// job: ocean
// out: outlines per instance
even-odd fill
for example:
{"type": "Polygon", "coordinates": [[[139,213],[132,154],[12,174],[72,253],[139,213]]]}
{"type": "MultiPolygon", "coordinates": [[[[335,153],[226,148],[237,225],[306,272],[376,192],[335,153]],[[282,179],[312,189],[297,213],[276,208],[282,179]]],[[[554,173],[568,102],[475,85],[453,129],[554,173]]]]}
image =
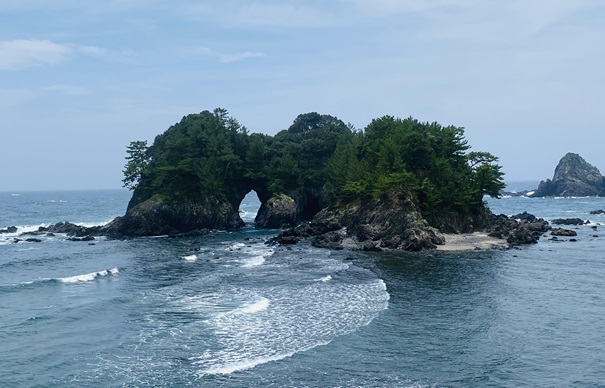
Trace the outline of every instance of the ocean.
{"type": "Polygon", "coordinates": [[[592,221],[590,225],[566,227],[578,231],[577,241],[540,239],[539,244],[505,251],[477,251],[461,253],[367,253],[318,249],[305,244],[283,247],[264,244],[277,230],[256,230],[252,223],[259,204],[254,194],[246,197],[239,208],[247,226],[238,232],[216,232],[199,238],[148,238],[125,241],[69,241],[62,235],[38,237],[41,242],[27,242],[19,233],[64,220],[89,226],[103,224],[124,213],[131,193],[122,189],[100,191],[0,192],[0,229],[17,226],[18,232],[0,234],[0,387],[495,387],[605,387],[605,234],[600,236],[605,215],[590,215],[591,210],[605,209],[605,198],[535,198],[513,197],[488,200],[493,211],[510,215],[526,211],[547,219],[576,217],[592,221]]]}

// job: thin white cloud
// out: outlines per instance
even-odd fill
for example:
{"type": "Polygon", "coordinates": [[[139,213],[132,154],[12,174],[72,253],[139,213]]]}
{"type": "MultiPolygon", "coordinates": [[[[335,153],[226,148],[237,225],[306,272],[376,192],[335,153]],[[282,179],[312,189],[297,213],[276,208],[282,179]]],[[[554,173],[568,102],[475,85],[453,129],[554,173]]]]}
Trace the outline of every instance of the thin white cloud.
{"type": "Polygon", "coordinates": [[[179,50],[180,55],[184,57],[199,56],[204,56],[211,57],[217,59],[221,63],[232,63],[241,61],[246,59],[264,57],[266,53],[262,52],[258,52],[246,51],[233,53],[229,53],[219,52],[209,48],[205,47],[197,47],[184,49],[179,50]]]}
{"type": "Polygon", "coordinates": [[[245,59],[252,58],[256,58],[265,56],[266,55],[262,52],[240,52],[242,53],[228,54],[222,54],[218,56],[220,62],[223,63],[231,63],[240,61],[245,59]]]}
{"type": "Polygon", "coordinates": [[[82,46],[78,48],[80,52],[84,53],[85,54],[97,57],[102,57],[107,55],[107,50],[105,49],[94,46],[82,46]]]}
{"type": "Polygon", "coordinates": [[[14,40],[10,41],[0,41],[0,70],[17,70],[39,65],[51,65],[59,63],[64,60],[71,50],[67,45],[58,44],[47,40],[14,40]]]}
{"type": "Polygon", "coordinates": [[[41,88],[41,91],[46,92],[52,92],[64,94],[69,95],[86,95],[91,93],[87,88],[77,85],[59,84],[56,85],[52,85],[41,88]]]}

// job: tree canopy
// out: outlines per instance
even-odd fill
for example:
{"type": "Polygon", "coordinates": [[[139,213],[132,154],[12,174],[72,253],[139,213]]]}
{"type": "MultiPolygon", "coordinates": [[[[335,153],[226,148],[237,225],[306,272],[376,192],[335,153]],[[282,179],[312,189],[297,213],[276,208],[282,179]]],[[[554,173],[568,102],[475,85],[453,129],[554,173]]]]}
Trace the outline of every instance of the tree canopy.
{"type": "Polygon", "coordinates": [[[236,209],[245,194],[253,188],[263,201],[276,194],[312,192],[321,197],[325,206],[334,205],[378,196],[395,191],[411,196],[428,220],[439,211],[472,212],[483,206],[483,195],[498,196],[504,185],[497,157],[485,152],[471,152],[462,128],[418,121],[412,118],[401,119],[390,116],[377,117],[361,131],[335,117],[312,112],[299,115],[289,128],[271,136],[249,132],[223,108],[189,115],[155,138],[151,147],[142,141],[134,141],[128,145],[123,184],[134,191],[132,206],[156,195],[166,201],[176,201],[186,198],[197,202],[229,201],[236,209]]]}

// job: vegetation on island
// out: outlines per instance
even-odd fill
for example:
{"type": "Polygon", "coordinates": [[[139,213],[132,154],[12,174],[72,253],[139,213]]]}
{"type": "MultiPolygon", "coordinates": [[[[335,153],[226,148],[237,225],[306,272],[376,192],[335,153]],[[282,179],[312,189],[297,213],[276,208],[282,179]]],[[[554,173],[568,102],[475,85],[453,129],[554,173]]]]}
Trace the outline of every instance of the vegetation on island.
{"type": "Polygon", "coordinates": [[[299,115],[289,128],[272,136],[250,132],[225,110],[220,108],[187,116],[158,136],[149,147],[145,141],[133,141],[128,147],[123,183],[134,192],[129,208],[153,197],[165,202],[187,200],[208,205],[228,201],[236,210],[244,195],[255,189],[262,203],[280,193],[305,199],[312,210],[308,216],[312,216],[324,207],[375,198],[387,193],[397,192],[411,198],[428,221],[445,211],[469,215],[483,208],[483,195],[497,196],[504,187],[503,174],[495,156],[485,152],[471,152],[461,127],[422,122],[410,117],[405,119],[386,116],[375,119],[361,131],[333,116],[309,113],[299,115]]]}

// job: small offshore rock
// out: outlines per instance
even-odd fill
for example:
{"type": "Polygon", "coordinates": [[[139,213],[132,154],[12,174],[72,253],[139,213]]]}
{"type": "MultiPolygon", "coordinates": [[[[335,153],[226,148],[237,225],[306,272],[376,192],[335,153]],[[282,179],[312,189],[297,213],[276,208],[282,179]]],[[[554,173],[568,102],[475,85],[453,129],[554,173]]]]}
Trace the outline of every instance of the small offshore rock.
{"type": "Polygon", "coordinates": [[[556,228],[558,229],[554,229],[551,231],[551,235],[556,236],[565,236],[569,237],[573,236],[577,236],[577,232],[576,232],[572,230],[560,228],[556,228]]]}
{"type": "Polygon", "coordinates": [[[568,218],[564,219],[555,219],[551,221],[552,224],[557,225],[583,225],[589,223],[589,221],[586,221],[579,218],[568,218]]]}

